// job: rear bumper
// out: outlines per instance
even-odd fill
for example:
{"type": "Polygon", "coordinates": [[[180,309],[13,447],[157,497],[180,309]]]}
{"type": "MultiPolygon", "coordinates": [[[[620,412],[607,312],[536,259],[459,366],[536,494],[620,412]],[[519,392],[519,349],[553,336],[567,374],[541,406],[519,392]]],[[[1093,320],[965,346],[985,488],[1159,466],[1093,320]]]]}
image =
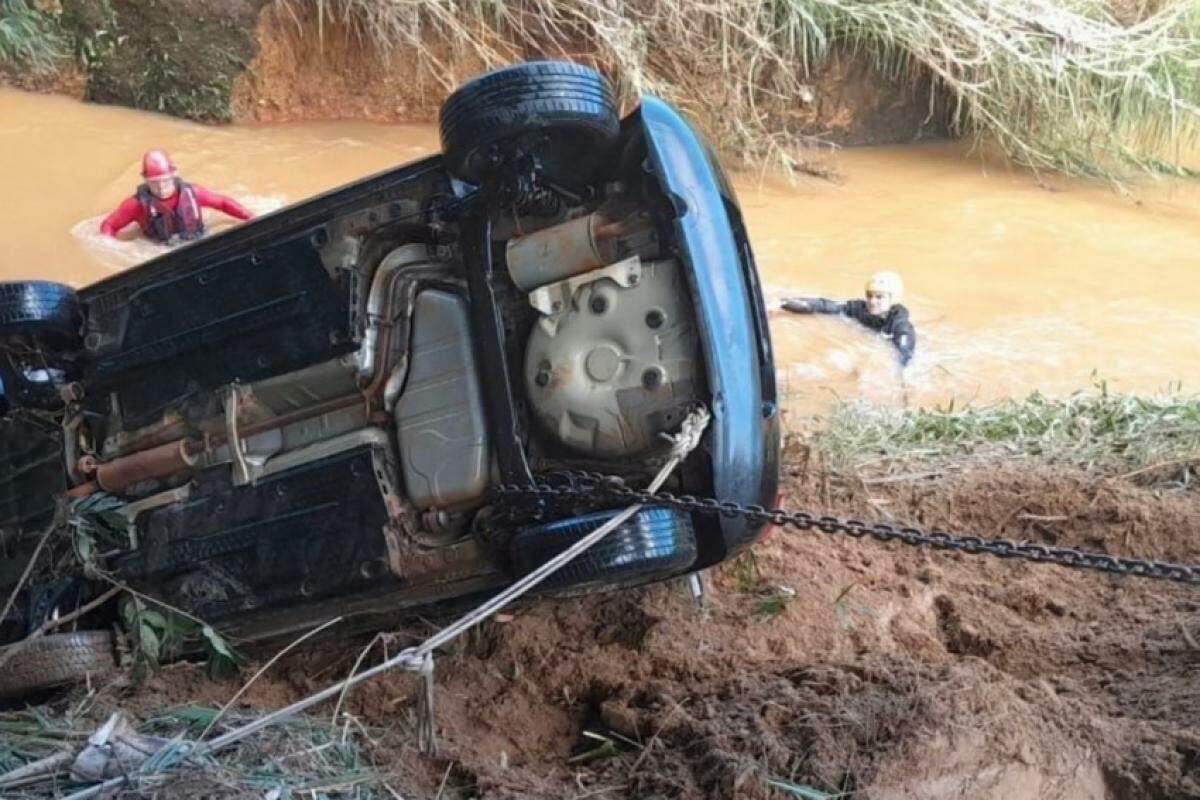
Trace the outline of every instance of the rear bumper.
{"type": "MultiPolygon", "coordinates": [[[[709,436],[714,492],[719,499],[745,504],[770,505],[778,492],[780,425],[771,346],[757,271],[733,190],[701,139],[681,116],[663,101],[646,97],[639,112],[656,176],[664,192],[673,200],[677,215],[675,224],[682,255],[687,265],[712,397],[713,418],[709,436]]],[[[729,557],[756,539],[764,526],[741,519],[722,518],[718,521],[696,520],[700,537],[699,569],[729,557]]]]}

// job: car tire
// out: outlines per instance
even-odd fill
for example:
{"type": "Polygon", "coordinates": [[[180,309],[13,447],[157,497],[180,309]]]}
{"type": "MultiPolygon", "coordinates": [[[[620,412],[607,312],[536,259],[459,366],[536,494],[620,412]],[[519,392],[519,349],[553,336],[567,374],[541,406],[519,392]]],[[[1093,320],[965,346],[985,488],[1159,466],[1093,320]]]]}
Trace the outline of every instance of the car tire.
{"type": "Polygon", "coordinates": [[[0,282],[0,340],[15,336],[35,337],[44,344],[61,349],[74,349],[80,345],[80,305],[74,289],[66,285],[44,281],[25,281],[21,282],[0,282]]]}
{"type": "Polygon", "coordinates": [[[49,634],[27,644],[7,662],[0,672],[0,697],[8,698],[79,682],[90,676],[105,676],[116,672],[118,665],[115,638],[111,631],[84,631],[69,633],[49,634]]]}
{"type": "Polygon", "coordinates": [[[584,185],[619,134],[619,115],[613,88],[600,73],[583,65],[557,61],[532,61],[498,69],[480,76],[461,86],[444,102],[439,116],[443,154],[450,172],[465,181],[480,185],[507,155],[536,149],[544,176],[552,182],[573,187],[584,185]]]}
{"type": "Polygon", "coordinates": [[[61,408],[62,402],[57,383],[47,374],[44,380],[32,380],[18,369],[9,354],[32,347],[44,355],[44,366],[66,372],[63,357],[79,350],[81,346],[81,314],[79,302],[74,289],[66,285],[43,281],[19,282],[0,282],[0,382],[3,386],[0,406],[54,410],[61,408]]]}
{"type": "MultiPolygon", "coordinates": [[[[574,595],[639,585],[664,579],[682,573],[697,559],[697,542],[690,516],[667,507],[646,507],[541,583],[536,591],[561,595],[574,595]]],[[[514,537],[509,547],[512,565],[518,576],[524,576],[568,548],[615,516],[620,511],[605,511],[526,528],[514,537]]]]}

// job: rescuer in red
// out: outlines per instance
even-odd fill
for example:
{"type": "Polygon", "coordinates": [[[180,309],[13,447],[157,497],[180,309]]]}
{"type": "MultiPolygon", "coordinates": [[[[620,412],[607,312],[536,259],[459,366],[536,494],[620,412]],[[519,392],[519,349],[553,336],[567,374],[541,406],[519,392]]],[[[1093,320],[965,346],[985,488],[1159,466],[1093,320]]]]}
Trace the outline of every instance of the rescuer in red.
{"type": "Polygon", "coordinates": [[[129,224],[137,222],[146,237],[164,244],[197,239],[204,235],[205,231],[201,208],[212,208],[242,220],[252,219],[253,214],[234,199],[208,190],[201,186],[184,182],[178,175],[175,166],[165,151],[154,149],[144,153],[142,172],[143,182],[132,197],[128,198],[103,220],[100,233],[113,237],[129,224]]]}

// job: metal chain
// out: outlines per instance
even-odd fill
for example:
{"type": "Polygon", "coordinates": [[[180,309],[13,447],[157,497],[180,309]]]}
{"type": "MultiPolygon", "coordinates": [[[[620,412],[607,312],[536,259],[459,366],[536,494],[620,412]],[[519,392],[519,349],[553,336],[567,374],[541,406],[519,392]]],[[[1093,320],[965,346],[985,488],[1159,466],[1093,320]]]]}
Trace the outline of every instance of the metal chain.
{"type": "Polygon", "coordinates": [[[688,512],[743,519],[806,532],[847,535],[856,539],[869,537],[882,543],[897,541],[913,546],[1054,564],[1065,567],[1200,585],[1200,565],[1185,565],[1084,551],[1042,543],[956,534],[937,530],[927,532],[918,528],[814,514],[802,510],[772,509],[728,501],[662,492],[653,493],[631,488],[622,479],[598,473],[574,470],[553,473],[567,480],[567,485],[540,483],[529,485],[510,484],[498,487],[497,495],[552,500],[605,497],[624,504],[638,503],[671,507],[688,512]]]}

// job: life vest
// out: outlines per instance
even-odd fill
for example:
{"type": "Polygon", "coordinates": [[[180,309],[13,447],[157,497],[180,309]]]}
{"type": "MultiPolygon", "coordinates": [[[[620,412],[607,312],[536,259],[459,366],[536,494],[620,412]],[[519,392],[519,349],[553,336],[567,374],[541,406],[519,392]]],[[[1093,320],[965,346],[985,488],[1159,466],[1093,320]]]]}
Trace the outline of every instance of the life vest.
{"type": "Polygon", "coordinates": [[[142,207],[144,216],[148,221],[148,228],[145,232],[149,237],[163,244],[168,244],[176,237],[185,241],[199,239],[206,233],[200,206],[192,187],[180,179],[175,178],[177,201],[173,209],[151,191],[148,184],[143,183],[138,188],[136,196],[142,207]]]}

